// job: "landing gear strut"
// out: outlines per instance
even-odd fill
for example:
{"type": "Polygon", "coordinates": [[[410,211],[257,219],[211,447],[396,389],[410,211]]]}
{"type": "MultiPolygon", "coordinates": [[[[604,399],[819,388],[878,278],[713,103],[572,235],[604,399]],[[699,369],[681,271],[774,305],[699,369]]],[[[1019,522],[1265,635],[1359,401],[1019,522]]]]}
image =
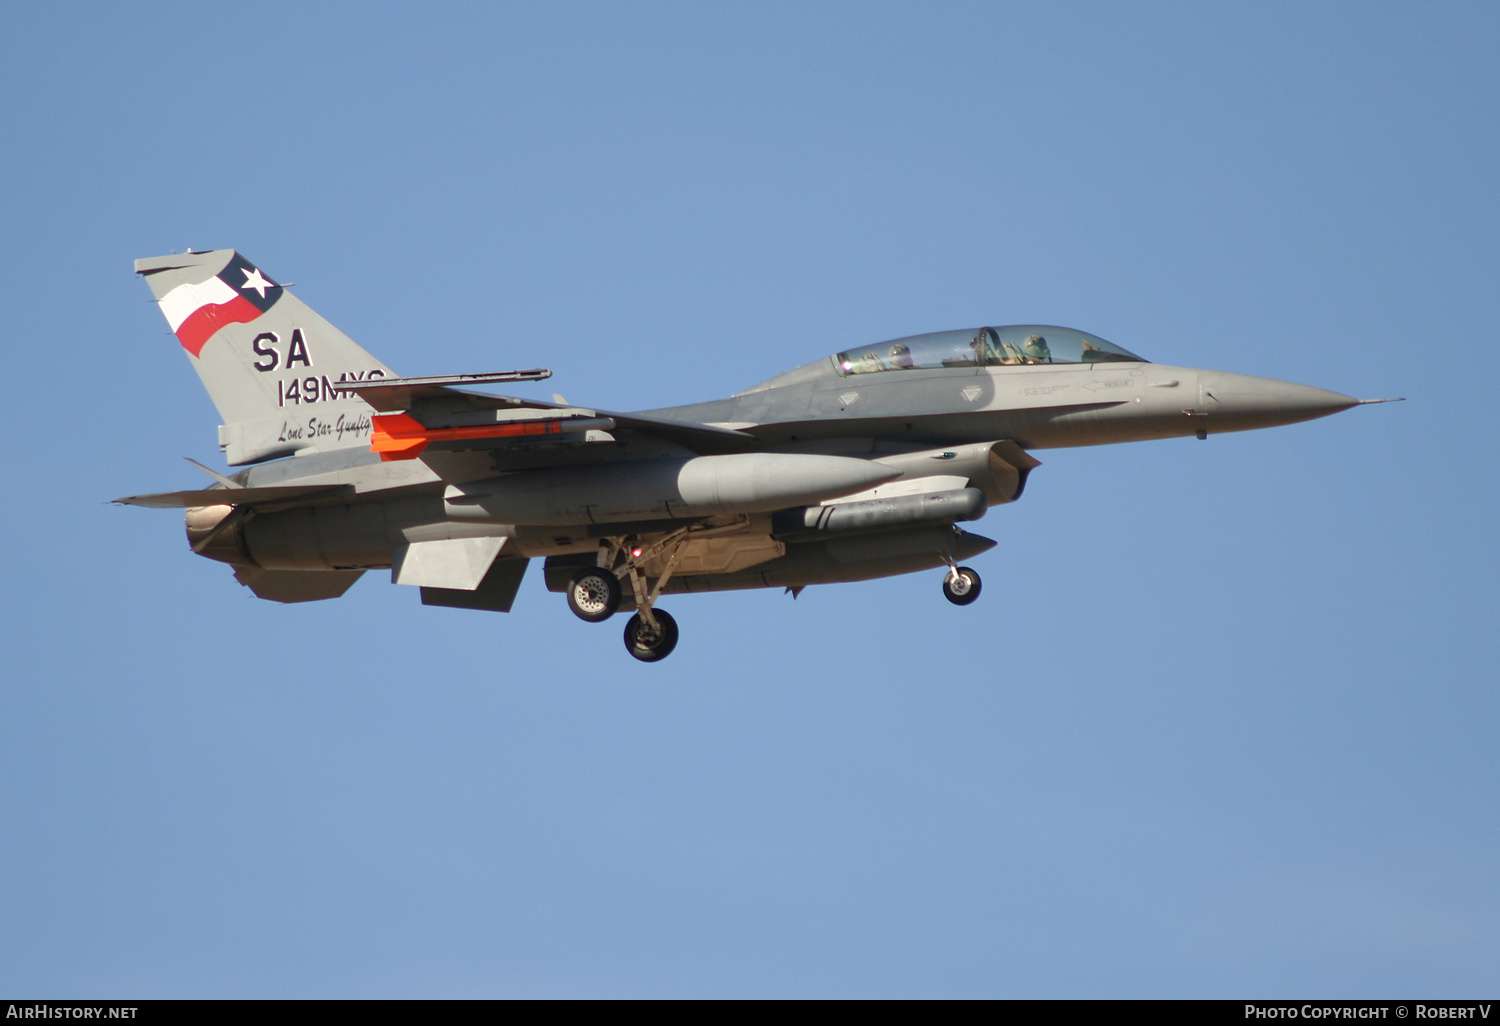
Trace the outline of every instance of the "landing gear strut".
{"type": "Polygon", "coordinates": [[[666,535],[650,546],[631,545],[627,542],[620,545],[616,551],[624,557],[621,570],[632,588],[638,611],[625,626],[624,639],[627,650],[634,658],[646,662],[653,662],[665,658],[675,648],[679,634],[675,620],[667,612],[654,609],[654,605],[677,566],[689,529],[682,528],[666,535]],[[659,556],[664,557],[664,564],[654,586],[648,590],[645,576],[641,569],[645,562],[659,556]]]}
{"type": "Polygon", "coordinates": [[[966,605],[975,601],[980,595],[982,584],[979,574],[970,567],[950,566],[950,570],[943,583],[943,593],[948,600],[956,605],[966,605]]]}

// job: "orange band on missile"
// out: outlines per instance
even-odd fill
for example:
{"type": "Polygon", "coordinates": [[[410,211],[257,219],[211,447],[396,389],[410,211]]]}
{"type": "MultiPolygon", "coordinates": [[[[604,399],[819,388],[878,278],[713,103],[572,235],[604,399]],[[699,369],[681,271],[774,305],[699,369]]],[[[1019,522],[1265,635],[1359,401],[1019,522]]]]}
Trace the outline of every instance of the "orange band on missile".
{"type": "Polygon", "coordinates": [[[371,451],[380,454],[382,461],[415,459],[433,442],[509,437],[563,434],[561,420],[532,420],[470,427],[428,428],[406,413],[376,415],[372,418],[371,451]]]}

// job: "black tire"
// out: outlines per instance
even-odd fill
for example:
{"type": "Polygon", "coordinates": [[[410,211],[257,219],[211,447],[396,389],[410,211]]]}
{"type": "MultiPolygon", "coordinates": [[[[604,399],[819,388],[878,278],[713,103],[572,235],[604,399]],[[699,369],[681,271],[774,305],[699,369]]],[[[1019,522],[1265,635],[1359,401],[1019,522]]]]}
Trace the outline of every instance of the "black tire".
{"type": "Polygon", "coordinates": [[[943,588],[944,596],[955,605],[967,605],[975,601],[980,595],[982,584],[980,577],[976,571],[967,567],[958,567],[956,572],[957,582],[953,579],[955,575],[944,577],[943,588]]]}
{"type": "Polygon", "coordinates": [[[570,609],[581,619],[587,622],[603,622],[618,610],[621,600],[621,586],[618,578],[611,571],[596,567],[582,569],[572,578],[567,589],[567,598],[570,609]]]}
{"type": "Polygon", "coordinates": [[[652,609],[653,614],[662,628],[659,633],[649,628],[639,613],[633,615],[626,625],[624,635],[625,647],[633,657],[644,662],[660,661],[672,652],[679,638],[678,627],[673,617],[659,609],[652,609]]]}

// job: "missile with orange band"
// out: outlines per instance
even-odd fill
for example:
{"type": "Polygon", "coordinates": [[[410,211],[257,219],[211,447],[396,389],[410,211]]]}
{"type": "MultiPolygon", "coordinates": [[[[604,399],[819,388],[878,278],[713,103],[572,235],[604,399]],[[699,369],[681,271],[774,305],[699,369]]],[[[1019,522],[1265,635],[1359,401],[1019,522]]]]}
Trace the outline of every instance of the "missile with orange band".
{"type": "Polygon", "coordinates": [[[382,461],[416,459],[432,443],[491,439],[535,437],[536,441],[559,440],[561,436],[592,430],[610,430],[616,426],[611,418],[578,418],[525,420],[464,427],[429,428],[407,413],[378,414],[372,418],[371,451],[380,454],[382,461]]]}

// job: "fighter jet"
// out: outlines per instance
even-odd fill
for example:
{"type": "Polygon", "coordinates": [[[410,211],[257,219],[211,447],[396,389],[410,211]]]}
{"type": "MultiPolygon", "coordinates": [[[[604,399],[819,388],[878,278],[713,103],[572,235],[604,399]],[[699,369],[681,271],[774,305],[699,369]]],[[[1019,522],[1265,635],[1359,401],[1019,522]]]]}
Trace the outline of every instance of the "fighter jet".
{"type": "Polygon", "coordinates": [[[965,563],[997,544],[961,526],[1021,497],[1039,450],[1247,430],[1315,419],[1367,402],[1324,389],[1237,374],[1158,365],[1088,332],[1047,325],[985,326],[906,337],[834,353],[720,400],[631,414],[495,393],[483,387],[548,379],[547,369],[401,378],[234,250],[144,258],[135,264],[223,419],[217,439],[233,475],[195,464],[214,481],[204,488],[120,498],[118,504],[183,509],[192,552],[233,566],[235,577],[260,598],[289,603],[339,598],[368,570],[389,570],[393,583],[419,588],[423,604],[509,612],[531,558],[542,558],[545,582],[584,621],[601,622],[628,608],[624,645],[637,660],[660,661],[677,645],[678,624],[658,603],[664,595],[748,588],[788,589],[942,569],[942,593],[960,607],[978,599],[982,579],[965,563]]]}

